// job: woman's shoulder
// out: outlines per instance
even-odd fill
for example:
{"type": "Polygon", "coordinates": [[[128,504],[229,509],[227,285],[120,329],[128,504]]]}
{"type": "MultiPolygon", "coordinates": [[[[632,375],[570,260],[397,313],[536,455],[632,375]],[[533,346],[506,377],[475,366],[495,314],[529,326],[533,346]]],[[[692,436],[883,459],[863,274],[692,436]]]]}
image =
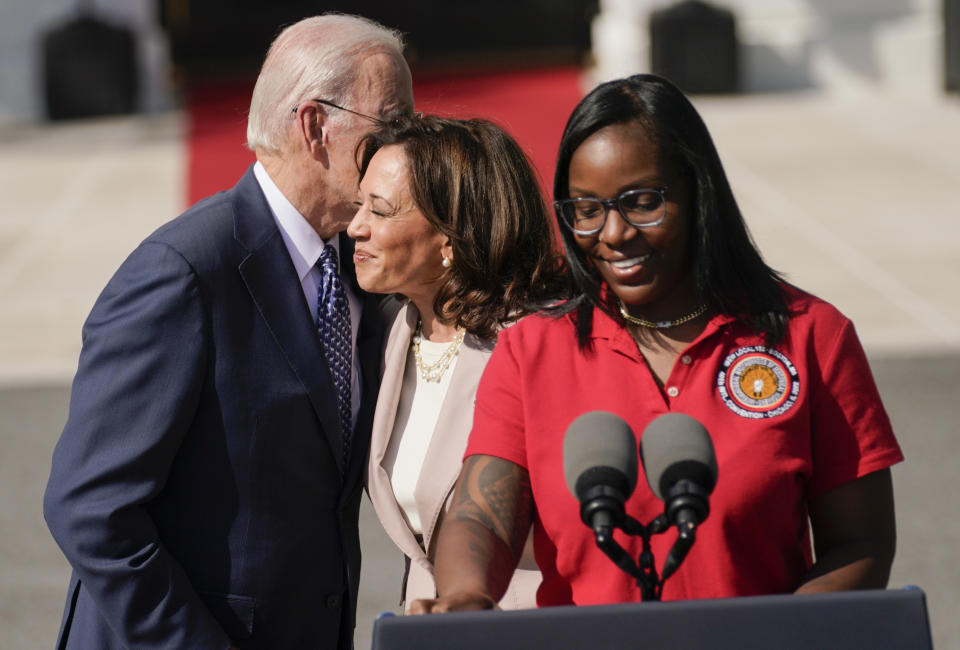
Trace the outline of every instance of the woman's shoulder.
{"type": "Polygon", "coordinates": [[[852,321],[835,306],[824,299],[794,286],[784,284],[783,288],[785,299],[790,316],[788,330],[794,338],[813,340],[825,345],[830,341],[836,340],[841,333],[851,329],[853,325],[852,321]]]}
{"type": "Polygon", "coordinates": [[[516,342],[544,342],[556,336],[565,337],[575,330],[569,314],[558,315],[547,310],[539,310],[505,324],[499,335],[499,338],[507,337],[516,342]]]}
{"type": "Polygon", "coordinates": [[[520,311],[511,312],[507,319],[499,324],[501,331],[533,316],[540,316],[548,314],[551,308],[555,307],[558,303],[554,301],[552,302],[542,302],[530,305],[520,311]]]}
{"type": "Polygon", "coordinates": [[[820,321],[824,320],[837,322],[849,320],[836,306],[818,296],[792,285],[784,283],[781,286],[791,318],[805,318],[820,321]]]}

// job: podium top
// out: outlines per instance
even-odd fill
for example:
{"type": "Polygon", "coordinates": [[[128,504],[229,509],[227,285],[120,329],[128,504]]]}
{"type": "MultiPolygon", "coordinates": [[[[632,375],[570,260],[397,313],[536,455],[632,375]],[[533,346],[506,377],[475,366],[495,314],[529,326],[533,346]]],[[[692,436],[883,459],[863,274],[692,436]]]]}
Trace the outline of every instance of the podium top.
{"type": "Polygon", "coordinates": [[[845,592],[809,595],[777,595],[701,600],[619,604],[615,605],[550,607],[532,610],[469,612],[424,616],[382,617],[374,623],[373,650],[457,650],[550,648],[560,650],[620,650],[630,648],[682,649],[701,648],[744,650],[776,648],[784,650],[884,648],[890,650],[916,650],[933,649],[924,592],[916,587],[903,589],[845,592]]]}

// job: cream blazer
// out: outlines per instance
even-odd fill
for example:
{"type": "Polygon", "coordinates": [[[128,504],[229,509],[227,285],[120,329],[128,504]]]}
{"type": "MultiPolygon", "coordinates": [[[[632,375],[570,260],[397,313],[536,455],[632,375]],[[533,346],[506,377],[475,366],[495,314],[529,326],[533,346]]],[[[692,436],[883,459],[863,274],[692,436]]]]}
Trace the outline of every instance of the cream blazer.
{"type": "MultiPolygon", "coordinates": [[[[376,405],[367,471],[367,487],[370,500],[387,534],[410,561],[403,596],[406,609],[415,599],[436,597],[432,560],[437,531],[449,506],[454,486],[459,475],[469,432],[472,426],[474,401],[480,377],[492,351],[493,344],[484,342],[468,334],[463,342],[414,493],[415,500],[423,527],[423,548],[409,527],[395,498],[384,462],[395,420],[409,346],[420,314],[411,301],[387,298],[381,306],[387,329],[381,386],[376,405]]],[[[523,557],[500,604],[505,609],[536,607],[535,593],[542,579],[533,559],[532,546],[529,537],[523,557]]]]}

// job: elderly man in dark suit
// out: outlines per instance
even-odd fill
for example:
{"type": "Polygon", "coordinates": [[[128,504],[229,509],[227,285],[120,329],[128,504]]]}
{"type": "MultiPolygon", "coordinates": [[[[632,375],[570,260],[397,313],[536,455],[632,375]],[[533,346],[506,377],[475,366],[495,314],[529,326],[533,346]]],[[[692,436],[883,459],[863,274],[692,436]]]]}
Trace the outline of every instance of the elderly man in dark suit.
{"type": "Polygon", "coordinates": [[[271,46],[253,93],[247,138],[258,159],[233,189],[205,199],[151,235],[129,256],[100,295],[86,323],[67,423],[54,454],[43,508],[49,527],[73,568],[58,648],[104,649],[119,648],[351,648],[359,573],[358,508],[377,382],[381,329],[374,300],[356,287],[351,244],[341,232],[352,216],[357,187],[356,145],[377,123],[413,109],[411,81],[398,34],[359,17],[330,14],[304,20],[284,30],[271,46]]]}

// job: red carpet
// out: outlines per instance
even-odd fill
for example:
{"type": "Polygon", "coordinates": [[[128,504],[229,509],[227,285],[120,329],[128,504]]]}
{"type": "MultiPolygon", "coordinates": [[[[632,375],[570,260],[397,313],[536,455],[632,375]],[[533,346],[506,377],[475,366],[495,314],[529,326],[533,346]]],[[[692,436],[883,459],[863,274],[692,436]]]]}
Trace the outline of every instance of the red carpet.
{"type": "MultiPolygon", "coordinates": [[[[483,117],[494,121],[509,131],[527,152],[540,174],[546,195],[550,197],[555,157],[563,127],[569,114],[582,95],[580,88],[580,69],[575,67],[558,67],[532,70],[465,74],[414,72],[414,88],[416,109],[423,112],[463,118],[483,117]]],[[[188,152],[187,204],[232,186],[255,157],[245,146],[246,115],[253,82],[204,84],[192,90],[188,101],[190,120],[188,152]]]]}

